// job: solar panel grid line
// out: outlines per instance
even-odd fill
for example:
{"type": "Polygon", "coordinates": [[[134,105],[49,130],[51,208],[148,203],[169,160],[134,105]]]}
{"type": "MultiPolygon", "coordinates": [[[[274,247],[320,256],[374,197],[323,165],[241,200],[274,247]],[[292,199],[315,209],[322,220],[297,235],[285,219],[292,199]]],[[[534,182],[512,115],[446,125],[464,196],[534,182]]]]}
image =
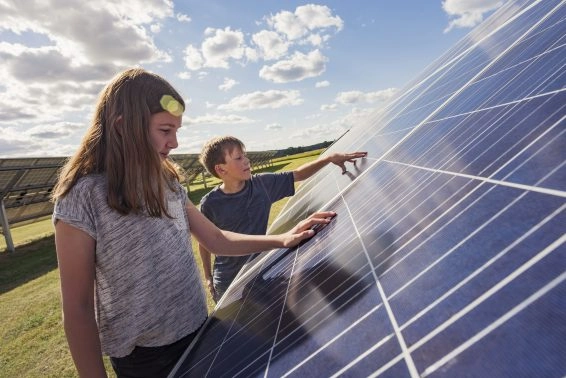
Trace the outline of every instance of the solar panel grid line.
{"type": "MultiPolygon", "coordinates": [[[[471,190],[467,192],[467,194],[452,205],[435,219],[428,223],[427,226],[422,229],[403,244],[397,248],[398,252],[402,250],[411,243],[426,232],[426,231],[437,223],[443,221],[445,217],[450,217],[450,219],[431,234],[414,247],[401,258],[394,263],[389,265],[383,273],[384,275],[400,264],[413,253],[415,252],[432,238],[441,232],[459,217],[466,213],[466,211],[474,207],[484,197],[497,187],[494,186],[490,187],[487,191],[482,194],[457,213],[453,215],[450,215],[451,211],[458,208],[457,207],[461,204],[477,190],[479,189],[482,183],[471,190]]],[[[386,264],[387,260],[394,256],[397,252],[395,252],[385,260],[384,260],[382,264],[386,264]]]]}
{"type": "MultiPolygon", "coordinates": [[[[482,132],[482,138],[478,140],[475,139],[464,145],[455,145],[453,149],[457,153],[461,154],[468,150],[471,147],[473,147],[472,142],[481,142],[490,135],[494,128],[496,128],[500,121],[504,120],[506,115],[513,114],[513,111],[517,110],[516,106],[522,103],[524,100],[519,100],[513,103],[502,104],[501,107],[506,107],[510,105],[514,106],[504,110],[504,113],[498,115],[497,119],[494,119],[486,123],[493,126],[482,132]]],[[[541,108],[544,104],[534,107],[532,111],[518,123],[515,124],[499,138],[495,140],[492,144],[497,144],[502,141],[504,137],[520,126],[522,122],[526,122],[529,116],[531,115],[541,108]]],[[[481,109],[477,112],[470,112],[469,115],[475,114],[484,111],[497,109],[501,106],[496,106],[489,109],[481,109]]],[[[538,126],[529,131],[529,133],[523,136],[523,139],[527,137],[536,130],[536,128],[542,126],[538,126]]],[[[481,157],[481,155],[469,162],[468,166],[481,157]]],[[[437,121],[442,121],[450,119],[452,117],[447,117],[437,121]]],[[[534,98],[545,97],[543,96],[538,96],[528,99],[524,99],[527,101],[534,98]]],[[[462,115],[453,115],[454,119],[462,115]]],[[[561,109],[557,109],[554,113],[558,113],[561,109]]],[[[549,118],[553,115],[551,114],[548,118],[549,118]]]]}
{"type": "MultiPolygon", "coordinates": [[[[467,168],[475,162],[504,141],[504,138],[508,137],[522,126],[523,122],[527,122],[530,116],[536,113],[544,104],[537,106],[533,106],[533,111],[526,115],[518,122],[517,122],[505,132],[497,139],[491,143],[488,148],[483,148],[483,150],[477,154],[475,158],[469,161],[468,165],[463,168],[467,168]]],[[[521,147],[521,143],[524,141],[528,141],[528,137],[535,133],[539,128],[543,128],[546,121],[552,121],[552,117],[560,112],[562,110],[559,108],[551,114],[542,122],[538,125],[527,130],[523,134],[515,143],[506,150],[501,151],[501,149],[498,150],[498,155],[502,158],[504,158],[506,154],[512,154],[516,157],[517,153],[511,151],[516,147],[522,148],[522,152],[527,150],[521,147]]],[[[508,162],[496,172],[489,173],[488,170],[497,163],[501,159],[493,159],[483,169],[478,172],[478,175],[485,173],[490,177],[496,175],[510,163],[510,161],[508,162]]],[[[473,146],[468,145],[465,150],[461,150],[461,154],[467,152],[467,149],[471,149],[473,146]]],[[[547,101],[551,101],[550,97],[547,101]]],[[[534,142],[538,142],[539,138],[534,142]]],[[[561,122],[560,120],[557,124],[561,122]]]]}
{"type": "MultiPolygon", "coordinates": [[[[274,348],[277,341],[277,337],[280,328],[283,315],[283,311],[281,311],[278,321],[277,327],[275,332],[275,336],[273,340],[272,346],[269,351],[269,355],[266,368],[265,367],[264,377],[267,378],[269,371],[270,364],[273,353],[274,348]]],[[[290,275],[292,276],[295,269],[296,264],[297,260],[297,255],[300,250],[300,246],[297,250],[297,253],[295,253],[291,269],[290,275]]],[[[289,292],[289,284],[285,291],[285,295],[282,303],[286,303],[289,292]]]]}
{"type": "MultiPolygon", "coordinates": [[[[405,327],[406,326],[402,327],[405,328],[405,327]]],[[[412,346],[411,349],[413,349],[412,346]]],[[[556,244],[556,243],[555,242],[555,244],[556,244]]]]}
{"type": "MultiPolygon", "coordinates": [[[[235,322],[235,319],[237,319],[240,312],[243,308],[243,306],[241,306],[238,310],[238,314],[234,317],[234,321],[232,322],[228,331],[225,335],[216,354],[215,355],[207,371],[205,376],[208,376],[212,368],[220,350],[222,346],[226,342],[228,335],[230,335],[233,326],[235,322]]],[[[227,299],[224,295],[223,300],[227,299]]],[[[258,276],[254,278],[254,280],[258,278],[258,276]]],[[[246,298],[243,300],[245,301],[248,299],[246,298]]]]}
{"type": "MultiPolygon", "coordinates": [[[[433,268],[445,258],[455,251],[461,246],[483,230],[484,228],[489,226],[491,222],[499,217],[526,195],[525,191],[511,202],[497,212],[483,224],[468,234],[450,249],[443,254],[436,260],[432,262],[423,270],[413,277],[402,286],[390,295],[391,299],[397,295],[419,279],[423,275],[433,268]]],[[[434,236],[442,230],[442,228],[447,227],[450,222],[448,222],[432,234],[420,244],[415,247],[412,251],[417,251],[419,247],[423,245],[428,239],[434,236]]],[[[485,195],[490,191],[483,193],[485,194],[469,205],[453,218],[456,218],[472,207],[485,195]]],[[[413,252],[410,252],[400,260],[399,260],[386,271],[385,273],[393,269],[413,252]]]]}
{"type": "MultiPolygon", "coordinates": [[[[545,135],[552,130],[548,130],[544,132],[543,133],[543,134],[537,138],[532,142],[525,148],[522,150],[524,151],[529,147],[539,140],[541,137],[545,135]]],[[[521,140],[520,141],[527,138],[528,137],[530,133],[534,132],[536,128],[535,128],[529,132],[529,134],[523,136],[521,140]]],[[[561,120],[556,123],[553,127],[553,128],[560,124],[563,120],[563,117],[561,120]]],[[[513,126],[511,130],[506,133],[508,133],[514,128],[519,126],[519,124],[517,124],[513,126]]],[[[466,147],[458,146],[460,151],[464,149],[466,147]]],[[[531,114],[535,112],[538,108],[534,108],[531,114]]],[[[469,165],[475,161],[476,160],[472,160],[468,165],[469,165]]],[[[561,110],[557,109],[553,114],[561,110]]],[[[501,138],[497,140],[495,141],[498,142],[502,139],[501,138]]],[[[478,160],[479,156],[475,158],[478,160]]],[[[550,119],[552,115],[548,117],[550,119]]],[[[494,174],[497,173],[496,171],[494,174]]]]}
{"type": "MultiPolygon", "coordinates": [[[[436,169],[410,164],[385,160],[384,162],[428,171],[436,173],[445,174],[459,177],[468,178],[474,180],[478,180],[483,182],[527,191],[531,191],[566,198],[566,191],[552,189],[530,185],[526,185],[522,184],[499,180],[492,179],[488,177],[478,176],[436,169]]],[[[554,168],[549,174],[553,173],[564,166],[565,163],[560,166],[554,168]]],[[[564,131],[559,135],[563,135],[564,131]]]]}
{"type": "MultiPolygon", "coordinates": [[[[440,325],[420,340],[411,346],[411,350],[417,349],[471,311],[479,306],[483,302],[489,298],[534,265],[554,251],[566,241],[566,235],[563,236],[541,251],[530,260],[512,273],[504,278],[497,284],[484,293],[473,302],[469,304],[448,320],[440,325]]],[[[554,279],[542,289],[536,292],[539,293],[542,291],[547,292],[546,287],[554,287],[566,279],[566,273],[562,273],[560,276],[554,279]]],[[[518,308],[524,308],[524,306],[518,306],[506,313],[506,319],[511,312],[514,316],[519,312],[518,308]]],[[[481,332],[484,333],[488,329],[492,330],[494,325],[499,323],[499,319],[481,332]]],[[[533,302],[528,299],[524,302],[533,302]]],[[[533,294],[528,298],[534,298],[533,294]]]]}
{"type": "MultiPolygon", "coordinates": [[[[305,323],[309,323],[313,319],[316,323],[311,326],[315,329],[326,321],[329,320],[332,315],[326,314],[328,315],[321,314],[327,308],[321,308],[304,320],[305,323]],[[324,316],[317,318],[320,314],[324,316]]],[[[339,296],[345,296],[347,292],[344,292],[335,298],[334,301],[339,301],[344,299],[344,302],[335,307],[336,311],[340,311],[344,307],[348,305],[352,302],[356,300],[356,297],[354,296],[345,299],[339,296]]],[[[361,321],[372,314],[376,310],[377,310],[381,307],[381,303],[371,310],[363,315],[359,320],[361,321]]],[[[279,343],[284,342],[286,338],[290,338],[293,337],[295,332],[297,332],[297,328],[295,330],[287,334],[279,343]]],[[[371,274],[371,272],[367,272],[365,276],[361,276],[359,280],[355,284],[363,282],[365,278],[371,274]]],[[[351,329],[357,325],[357,322],[350,325],[347,329],[351,329]]],[[[281,349],[280,354],[286,351],[286,349],[293,346],[289,346],[281,349]]],[[[361,288],[364,290],[368,288],[371,284],[366,284],[366,286],[361,288]]],[[[331,340],[335,341],[340,337],[336,336],[331,340]]],[[[343,335],[347,332],[345,330],[338,334],[343,335]]],[[[327,304],[327,307],[335,304],[331,302],[327,304]]],[[[330,345],[332,342],[326,342],[325,345],[330,345]]],[[[320,351],[324,348],[320,348],[318,350],[320,351]]]]}
{"type": "MultiPolygon", "coordinates": [[[[314,352],[301,361],[298,362],[293,368],[289,370],[280,377],[282,378],[288,377],[306,363],[315,357],[330,345],[334,343],[339,340],[342,336],[351,331],[360,323],[367,319],[371,315],[381,307],[381,303],[373,308],[361,317],[351,323],[352,324],[328,341],[318,349],[314,352]]],[[[377,344],[377,348],[395,336],[391,334],[384,338],[377,344]]]]}
{"type": "Polygon", "coordinates": [[[364,242],[355,224],[355,220],[352,216],[352,214],[347,202],[342,196],[342,199],[350,217],[357,236],[360,241],[365,255],[371,268],[372,273],[383,304],[386,310],[395,333],[396,339],[401,347],[404,360],[410,373],[411,377],[418,377],[418,372],[410,354],[408,350],[407,345],[401,332],[395,316],[387,299],[387,296],[376,273],[370,254],[364,244],[364,242]]]}
{"type": "Polygon", "coordinates": [[[440,360],[431,365],[423,372],[422,377],[426,377],[456,357],[465,350],[473,343],[477,342],[502,324],[525,309],[526,307],[532,305],[537,300],[547,293],[555,288],[566,280],[566,273],[564,273],[551,281],[538,291],[527,298],[517,306],[498,319],[488,327],[483,330],[465,343],[461,345],[445,356],[440,360]]]}
{"type": "MultiPolygon", "coordinates": [[[[258,317],[262,315],[261,314],[268,311],[268,308],[265,309],[261,312],[263,313],[258,314],[255,319],[250,319],[248,324],[245,324],[244,323],[243,328],[248,327],[250,322],[251,323],[257,320],[258,317]]],[[[264,355],[263,354],[258,357],[259,358],[260,358],[264,355]]],[[[226,338],[223,342],[222,344],[224,344],[224,341],[226,341],[226,338]]],[[[218,351],[220,351],[220,348],[218,348],[218,351]]],[[[255,362],[255,360],[251,362],[255,362]]],[[[229,334],[228,332],[227,336],[229,334]]],[[[222,345],[221,346],[222,348],[222,345]]],[[[212,365],[211,366],[212,368],[212,365]]]]}
{"type": "MultiPolygon", "coordinates": [[[[525,240],[530,237],[544,225],[552,220],[566,209],[566,205],[563,205],[538,223],[495,255],[455,285],[416,314],[401,326],[401,330],[404,330],[427,313],[441,302],[453,294],[496,262],[525,240]]],[[[398,293],[394,292],[388,298],[392,298],[398,293]]]]}
{"type": "MultiPolygon", "coordinates": [[[[444,186],[448,185],[450,181],[448,181],[442,186],[441,186],[433,192],[426,198],[419,203],[405,215],[399,219],[397,223],[392,224],[383,232],[384,234],[392,231],[398,224],[411,216],[413,212],[421,205],[428,201],[438,192],[443,189],[444,186]]],[[[418,224],[415,225],[401,234],[387,246],[385,246],[377,257],[388,252],[390,248],[403,238],[407,236],[417,228],[418,224]]],[[[362,229],[363,232],[373,229],[377,229],[383,223],[379,220],[387,220],[387,214],[385,211],[383,216],[376,218],[375,222],[362,229]]],[[[453,197],[457,197],[459,193],[458,191],[454,191],[451,195],[442,202],[437,205],[439,209],[443,208],[453,197]]],[[[399,250],[422,234],[427,229],[423,229],[413,236],[398,248],[399,250]]],[[[432,225],[431,222],[436,222],[445,213],[442,213],[432,220],[431,217],[426,217],[422,219],[424,223],[432,225]]],[[[393,208],[397,207],[394,205],[401,205],[405,201],[413,198],[405,195],[398,201],[394,202],[391,206],[393,208]]],[[[376,268],[389,264],[388,260],[392,258],[394,254],[391,254],[382,261],[376,268]]],[[[419,194],[419,192],[413,190],[409,193],[419,194]]],[[[453,208],[451,207],[445,212],[448,212],[453,208]]],[[[384,271],[382,274],[386,273],[388,271],[384,271]]],[[[464,186],[461,190],[465,190],[464,186]]],[[[454,206],[458,205],[457,202],[454,206]]],[[[435,213],[430,213],[435,215],[435,213]]]]}
{"type": "MultiPolygon", "coordinates": [[[[271,356],[273,355],[273,350],[276,345],[277,345],[277,341],[275,339],[274,345],[272,346],[269,360],[271,360],[271,356]]],[[[296,256],[297,258],[298,254],[295,254],[295,259],[294,259],[296,262],[296,256]]],[[[285,294],[286,296],[288,292],[288,289],[285,294]]],[[[276,336],[278,333],[279,332],[275,332],[276,336]]],[[[281,315],[283,315],[283,312],[281,312],[281,315]]],[[[287,290],[289,287],[290,286],[287,286],[287,290]]],[[[290,334],[286,336],[289,337],[290,335],[290,334]]],[[[266,370],[266,375],[267,373],[267,368],[266,370]]]]}

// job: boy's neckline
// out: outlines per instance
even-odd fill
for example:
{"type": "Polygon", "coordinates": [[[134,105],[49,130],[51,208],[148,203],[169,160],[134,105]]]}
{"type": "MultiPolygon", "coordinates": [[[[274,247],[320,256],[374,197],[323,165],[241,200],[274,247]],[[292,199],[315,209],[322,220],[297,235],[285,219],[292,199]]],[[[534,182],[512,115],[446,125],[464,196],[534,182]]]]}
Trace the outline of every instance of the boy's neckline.
{"type": "Polygon", "coordinates": [[[236,194],[244,190],[245,189],[247,180],[244,181],[232,184],[226,185],[226,182],[223,182],[219,187],[220,191],[225,194],[236,194]]]}

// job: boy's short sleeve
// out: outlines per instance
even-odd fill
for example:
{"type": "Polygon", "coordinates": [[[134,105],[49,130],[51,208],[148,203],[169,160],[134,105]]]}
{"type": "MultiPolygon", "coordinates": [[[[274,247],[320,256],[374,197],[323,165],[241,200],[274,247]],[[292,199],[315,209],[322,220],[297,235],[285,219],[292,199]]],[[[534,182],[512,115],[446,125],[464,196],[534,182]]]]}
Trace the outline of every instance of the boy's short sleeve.
{"type": "Polygon", "coordinates": [[[295,194],[294,180],[293,176],[293,172],[280,172],[282,173],[264,174],[258,174],[256,177],[261,183],[265,189],[268,194],[270,198],[271,204],[281,199],[295,194]]]}
{"type": "Polygon", "coordinates": [[[65,196],[58,199],[55,204],[52,219],[54,225],[60,220],[85,232],[96,240],[96,234],[95,215],[92,206],[92,193],[89,186],[85,185],[85,181],[79,181],[65,196]]]}

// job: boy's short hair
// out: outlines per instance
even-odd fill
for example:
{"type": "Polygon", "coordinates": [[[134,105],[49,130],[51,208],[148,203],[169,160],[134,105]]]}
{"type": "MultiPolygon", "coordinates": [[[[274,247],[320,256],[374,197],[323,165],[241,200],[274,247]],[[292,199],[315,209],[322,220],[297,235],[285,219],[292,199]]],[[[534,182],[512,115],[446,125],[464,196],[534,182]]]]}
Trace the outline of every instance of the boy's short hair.
{"type": "Polygon", "coordinates": [[[204,166],[209,173],[215,177],[220,178],[214,169],[217,164],[222,164],[226,163],[225,158],[226,153],[231,153],[235,148],[239,148],[245,153],[245,146],[241,140],[232,136],[222,136],[220,137],[216,137],[211,139],[206,142],[201,151],[199,158],[200,163],[204,166]]]}

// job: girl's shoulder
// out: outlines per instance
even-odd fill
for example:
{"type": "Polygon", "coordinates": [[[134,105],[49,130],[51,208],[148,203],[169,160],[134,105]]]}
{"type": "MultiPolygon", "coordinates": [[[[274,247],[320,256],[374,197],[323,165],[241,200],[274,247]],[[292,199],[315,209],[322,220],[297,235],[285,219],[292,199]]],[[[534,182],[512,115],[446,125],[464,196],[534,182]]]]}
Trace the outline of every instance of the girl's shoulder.
{"type": "Polygon", "coordinates": [[[106,179],[104,175],[100,174],[90,174],[85,176],[84,176],[77,180],[77,181],[71,190],[80,191],[87,191],[91,192],[94,190],[98,190],[106,188],[106,179]]]}

